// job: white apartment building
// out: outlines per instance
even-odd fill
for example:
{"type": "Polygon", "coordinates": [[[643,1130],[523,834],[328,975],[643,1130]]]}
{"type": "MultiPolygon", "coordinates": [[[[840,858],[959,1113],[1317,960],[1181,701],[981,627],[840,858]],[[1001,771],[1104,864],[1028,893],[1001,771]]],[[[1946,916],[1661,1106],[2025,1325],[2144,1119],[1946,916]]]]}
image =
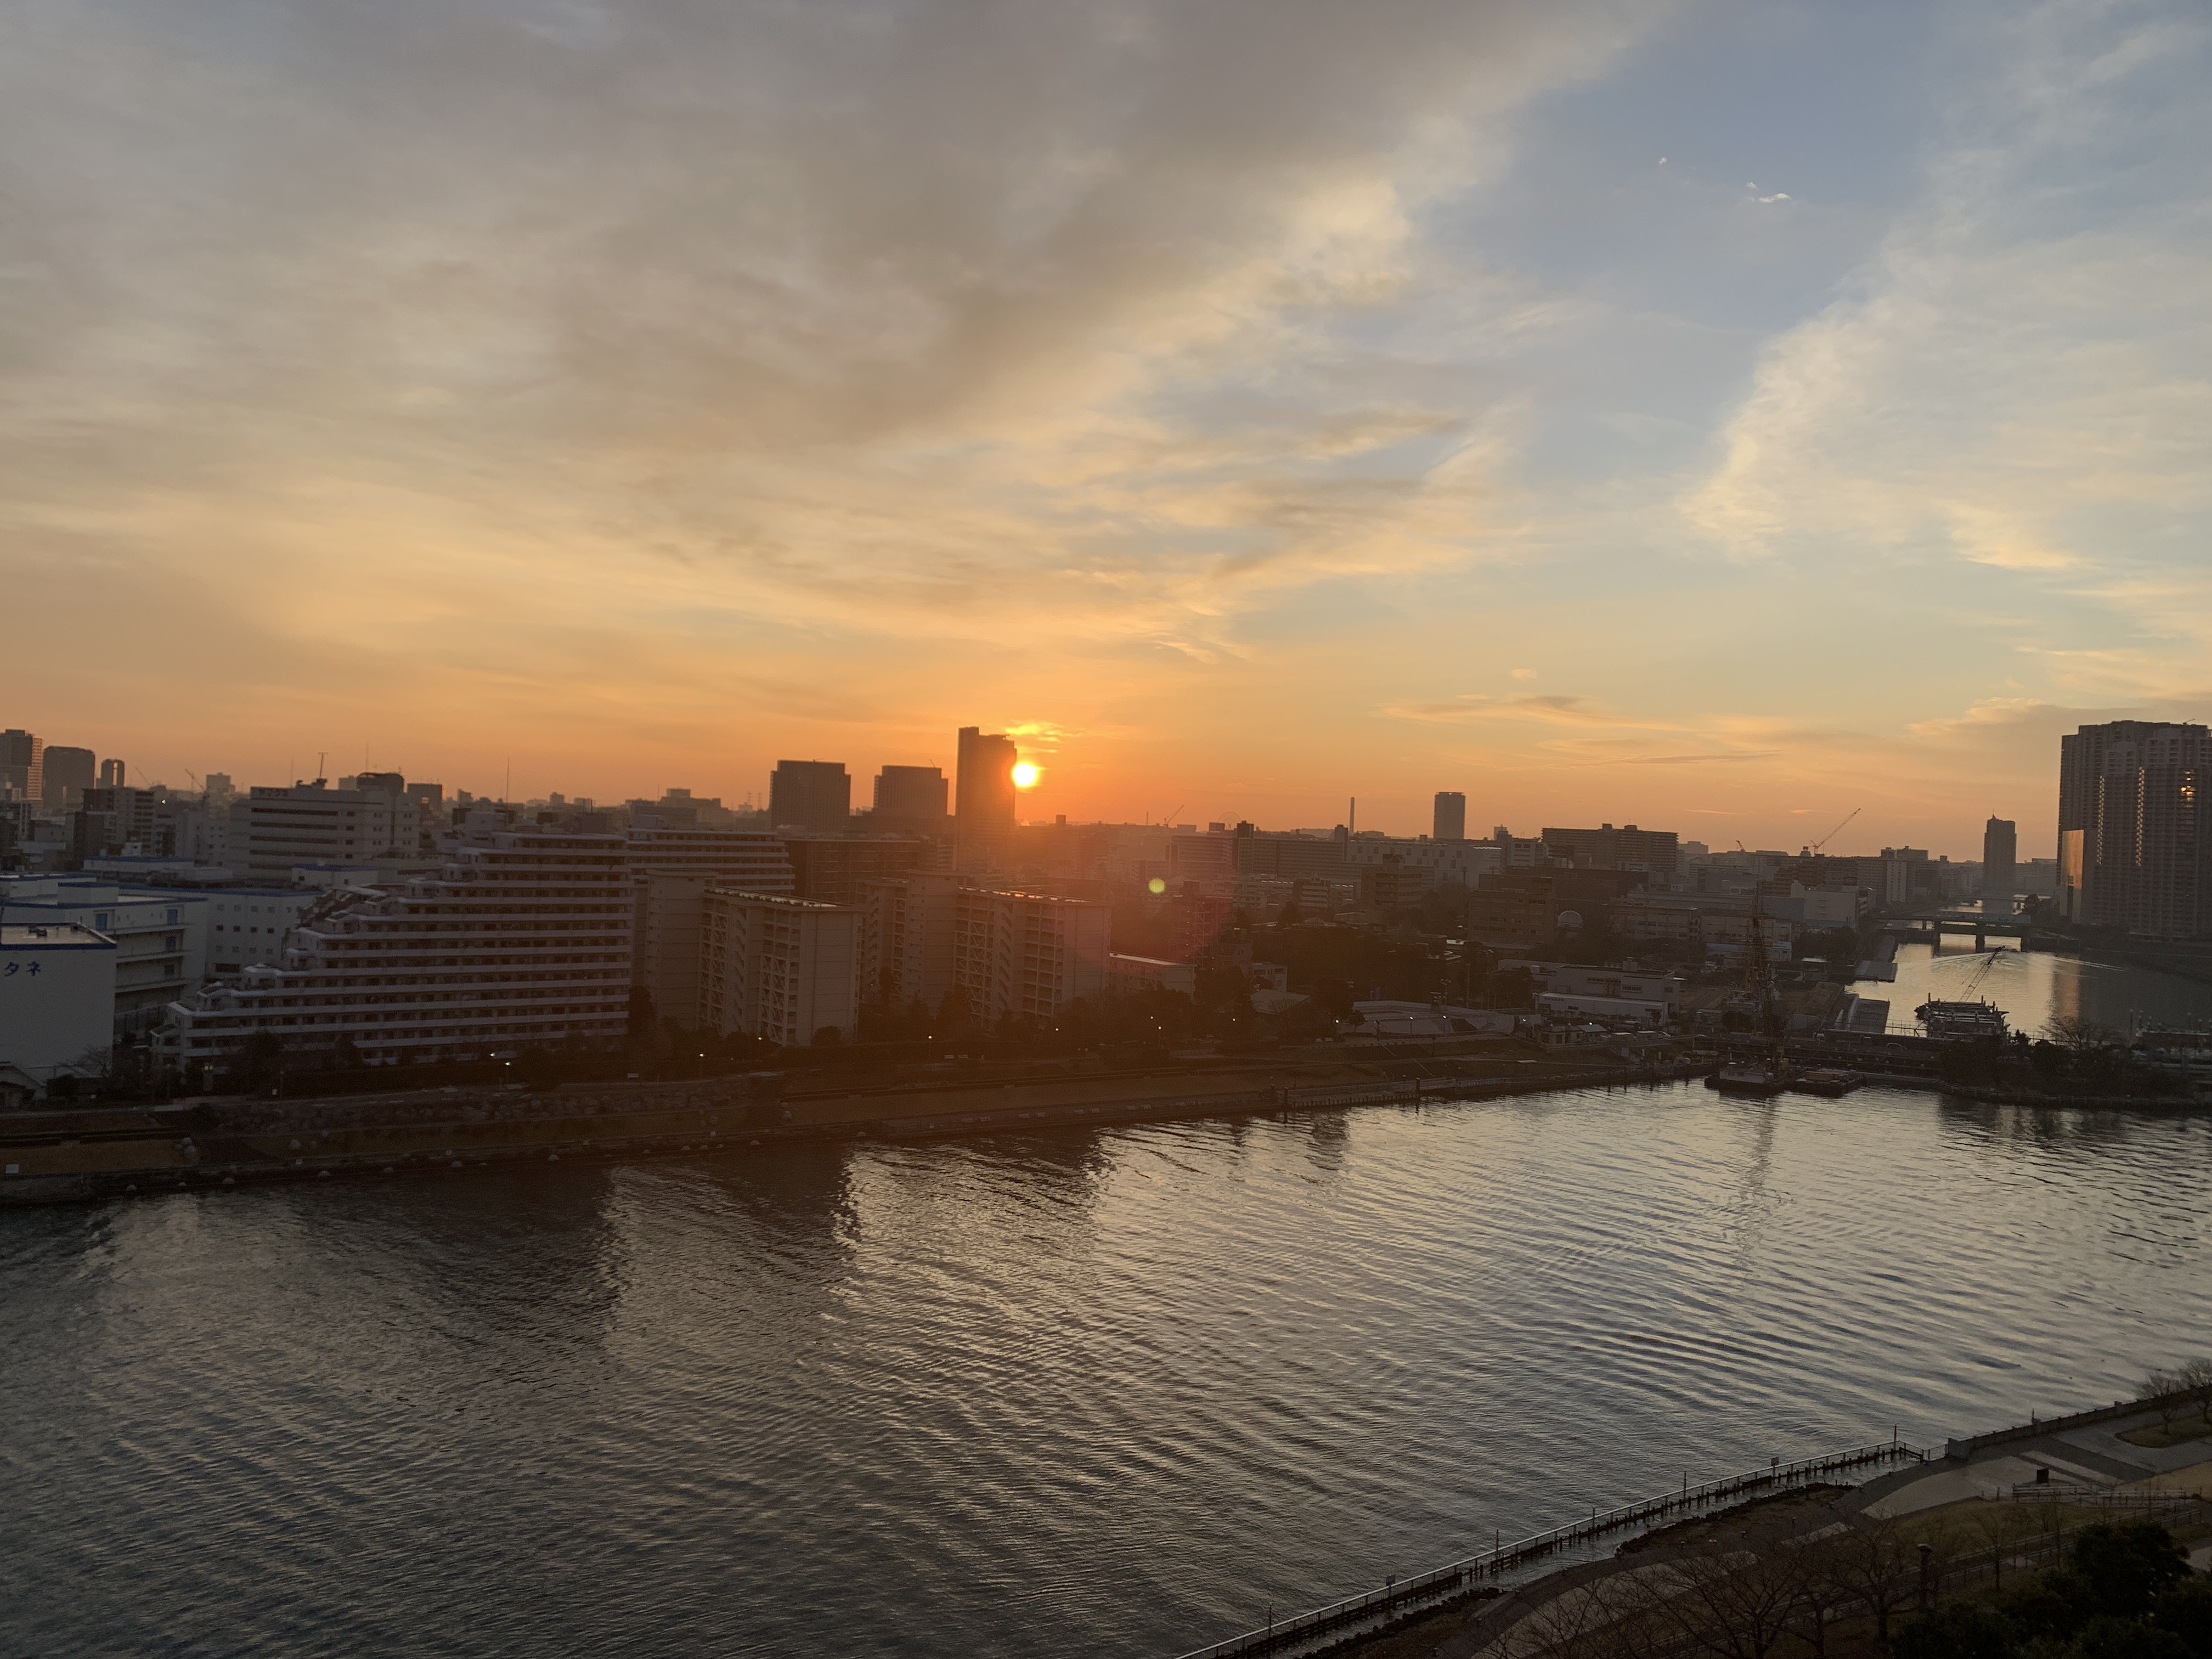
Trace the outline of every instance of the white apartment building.
{"type": "Polygon", "coordinates": [[[1012,1016],[1051,1019],[1078,998],[1097,998],[1109,991],[1111,908],[1104,904],[1023,892],[962,889],[957,896],[953,936],[953,981],[967,991],[971,1015],[990,1024],[1012,1016]]]}
{"type": "Polygon", "coordinates": [[[258,1031],[272,1030],[290,1047],[325,1051],[349,1038],[371,1063],[465,1058],[568,1043],[605,1051],[626,1036],[630,975],[632,900],[619,836],[499,830],[457,843],[441,873],[375,888],[347,888],[318,895],[292,935],[281,966],[249,966],[236,985],[216,987],[172,1004],[155,1046],[173,1062],[187,1067],[221,1064],[258,1031]]]}
{"type": "Polygon", "coordinates": [[[11,1067],[42,1087],[58,1073],[67,1071],[90,1050],[106,1049],[113,1043],[116,942],[86,927],[66,921],[0,922],[0,1073],[11,1067]]]}
{"type": "Polygon", "coordinates": [[[716,881],[703,893],[701,968],[702,1024],[716,1033],[739,1033],[790,1047],[809,1045],[824,1029],[835,1029],[841,1042],[851,1040],[857,1030],[859,952],[861,913],[857,907],[827,904],[786,895],[753,892],[716,881]]]}
{"type": "Polygon", "coordinates": [[[421,850],[421,803],[402,790],[380,787],[335,790],[320,780],[289,787],[255,787],[246,798],[233,802],[222,844],[225,863],[239,878],[269,885],[286,884],[295,866],[324,863],[374,863],[418,857],[421,850]]]}
{"type": "Polygon", "coordinates": [[[864,878],[859,883],[861,915],[860,986],[863,1001],[905,1007],[918,999],[933,1011],[953,984],[953,943],[958,889],[957,878],[950,875],[917,874],[909,876],[864,878]]]}
{"type": "Polygon", "coordinates": [[[665,826],[652,814],[639,814],[626,833],[623,852],[633,884],[634,931],[633,982],[650,994],[657,1015],[673,1017],[686,1025],[703,1023],[701,1000],[701,954],[706,888],[714,881],[756,893],[789,894],[795,890],[794,872],[781,838],[765,832],[720,827],[665,826]]]}
{"type": "Polygon", "coordinates": [[[115,1031],[131,1031],[151,1023],[168,1002],[199,983],[206,971],[210,903],[204,894],[129,886],[93,873],[0,877],[0,921],[59,923],[82,927],[111,939],[115,946],[109,971],[114,992],[110,1018],[115,1031]]]}
{"type": "Polygon", "coordinates": [[[210,919],[206,973],[216,977],[234,976],[253,966],[281,966],[290,937],[311,908],[325,895],[322,889],[225,886],[207,893],[210,919]]]}

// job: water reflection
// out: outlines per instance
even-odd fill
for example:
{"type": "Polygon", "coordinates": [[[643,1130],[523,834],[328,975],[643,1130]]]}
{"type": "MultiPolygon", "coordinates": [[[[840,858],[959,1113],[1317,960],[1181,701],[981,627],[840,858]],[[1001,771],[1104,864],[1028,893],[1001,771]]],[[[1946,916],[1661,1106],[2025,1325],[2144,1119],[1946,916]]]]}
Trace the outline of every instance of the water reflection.
{"type": "Polygon", "coordinates": [[[799,1148],[737,1158],[288,1189],[0,1218],[0,1285],[13,1338],[0,1352],[16,1498],[0,1516],[21,1647],[37,1652],[384,1650],[443,1655],[597,1650],[942,1655],[1176,1651],[1256,1618],[1681,1479],[1887,1432],[1924,1437],[2113,1395],[2185,1329],[2212,1328],[2212,1140],[2203,1121],[1978,1106],[1881,1091],[1747,1104],[1692,1085],[1212,1123],[1045,1131],[969,1142],[799,1148]]]}
{"type": "Polygon", "coordinates": [[[2012,1030],[2040,1036],[2053,1017],[2084,1019],[2126,1032],[2146,1022],[2189,1026],[2212,1018],[2212,988],[2169,975],[2042,951],[1978,952],[1949,945],[1939,951],[1917,941],[1898,946],[1896,982],[1858,981],[1851,988],[1864,996],[1889,1001],[1892,1027],[1912,1029],[1912,1011],[1927,999],[1954,1000],[1967,994],[1988,1000],[2006,1012],[2012,1030]]]}

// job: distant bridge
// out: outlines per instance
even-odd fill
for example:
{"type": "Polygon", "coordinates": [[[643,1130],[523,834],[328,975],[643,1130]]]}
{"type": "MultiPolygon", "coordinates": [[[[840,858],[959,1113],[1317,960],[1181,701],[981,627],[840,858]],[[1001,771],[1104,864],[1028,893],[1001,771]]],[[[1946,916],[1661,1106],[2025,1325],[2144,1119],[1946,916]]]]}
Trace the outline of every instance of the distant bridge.
{"type": "Polygon", "coordinates": [[[2028,948],[2033,924],[2026,917],[1996,917],[1970,911],[1932,912],[1888,920],[1883,923],[1883,930],[1939,945],[1944,934],[1972,934],[1976,950],[1987,949],[1986,939],[1990,936],[2013,938],[2020,949],[2028,948]]]}

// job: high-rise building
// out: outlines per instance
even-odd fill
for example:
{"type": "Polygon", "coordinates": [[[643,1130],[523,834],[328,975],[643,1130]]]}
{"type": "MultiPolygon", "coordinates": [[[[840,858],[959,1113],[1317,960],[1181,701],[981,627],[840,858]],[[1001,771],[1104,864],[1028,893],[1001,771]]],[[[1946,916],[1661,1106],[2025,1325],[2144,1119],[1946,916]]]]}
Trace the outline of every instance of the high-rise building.
{"type": "Polygon", "coordinates": [[[842,835],[851,828],[851,779],[842,763],[780,760],[771,775],[769,822],[770,829],[798,828],[815,834],[842,835]]]}
{"type": "Polygon", "coordinates": [[[787,1046],[807,1046],[829,1030],[848,1042],[857,1030],[860,911],[854,907],[823,904],[785,895],[749,892],[733,885],[714,882],[706,890],[702,911],[701,1024],[720,1034],[740,1033],[787,1046]]]}
{"type": "Polygon", "coordinates": [[[1437,792],[1434,799],[1432,838],[1439,842],[1464,840],[1466,836],[1466,797],[1462,792],[1437,792]]]}
{"type": "Polygon", "coordinates": [[[939,843],[921,837],[787,836],[782,840],[797,896],[823,902],[848,905],[858,902],[860,883],[867,878],[899,876],[938,868],[939,843]]]}
{"type": "Polygon", "coordinates": [[[961,870],[984,870],[995,867],[1015,829],[1017,791],[1012,774],[1018,757],[1014,739],[1004,734],[984,734],[976,726],[959,729],[957,781],[957,861],[961,870]]]}
{"type": "Polygon", "coordinates": [[[2017,837],[2015,822],[1991,816],[1985,823],[1980,896],[1985,912],[2009,915],[2014,908],[2016,888],[2017,837]]]}
{"type": "Polygon", "coordinates": [[[474,1057],[562,1044],[600,1052],[620,1045],[628,1030],[633,900],[619,837],[477,828],[453,844],[442,872],[385,886],[337,889],[315,903],[292,933],[281,967],[250,966],[237,981],[173,1002],[155,1047],[171,1061],[189,1068],[224,1063],[258,1032],[270,1031],[293,1050],[328,1053],[346,1039],[371,1063],[474,1057]]]}
{"type": "Polygon", "coordinates": [[[100,761],[98,787],[118,788],[126,787],[126,764],[123,760],[112,758],[100,761]]]}
{"type": "Polygon", "coordinates": [[[44,740],[23,729],[0,730],[0,799],[10,798],[42,804],[44,793],[44,740]]]}
{"type": "Polygon", "coordinates": [[[2122,721],[2082,726],[2062,739],[2058,840],[2059,909],[2063,917],[2083,926],[2118,927],[2146,938],[2212,938],[2212,822],[2206,817],[2207,791],[2212,791],[2212,732],[2199,724],[2122,721]]]}
{"type": "Polygon", "coordinates": [[[904,818],[943,819],[948,813],[949,781],[937,767],[885,765],[874,779],[872,808],[875,813],[904,818]]]}
{"type": "Polygon", "coordinates": [[[92,750],[63,745],[48,745],[45,750],[41,801],[48,809],[64,811],[81,806],[84,791],[94,786],[98,759],[92,750]]]}

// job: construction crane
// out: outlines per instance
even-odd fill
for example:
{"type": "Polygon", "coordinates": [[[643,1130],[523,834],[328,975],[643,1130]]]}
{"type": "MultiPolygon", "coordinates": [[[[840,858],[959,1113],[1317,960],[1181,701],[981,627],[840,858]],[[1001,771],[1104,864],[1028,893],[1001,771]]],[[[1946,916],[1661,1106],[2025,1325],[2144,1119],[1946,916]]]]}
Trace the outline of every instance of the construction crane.
{"type": "Polygon", "coordinates": [[[1801,856],[1810,856],[1819,854],[1822,848],[1852,821],[1864,808],[1856,808],[1818,842],[1814,842],[1805,848],[1801,856]]]}
{"type": "Polygon", "coordinates": [[[1991,970],[1999,957],[2006,951],[2007,947],[1999,946],[1990,951],[1986,960],[1973,974],[1961,988],[1958,997],[1962,1000],[1972,996],[1991,970]]]}

